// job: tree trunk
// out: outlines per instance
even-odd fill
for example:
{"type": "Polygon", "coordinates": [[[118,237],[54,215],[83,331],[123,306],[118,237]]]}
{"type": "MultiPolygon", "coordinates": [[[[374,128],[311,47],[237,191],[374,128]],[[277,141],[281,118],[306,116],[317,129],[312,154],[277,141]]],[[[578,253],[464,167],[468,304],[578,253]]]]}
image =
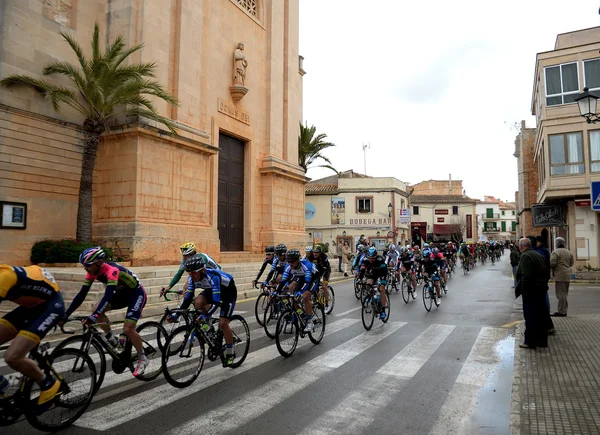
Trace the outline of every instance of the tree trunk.
{"type": "Polygon", "coordinates": [[[82,158],[81,174],[78,206],[76,239],[81,242],[90,242],[92,239],[92,228],[93,224],[92,217],[93,189],[93,172],[101,135],[104,129],[98,122],[87,120],[84,124],[84,130],[86,131],[85,146],[82,158]]]}

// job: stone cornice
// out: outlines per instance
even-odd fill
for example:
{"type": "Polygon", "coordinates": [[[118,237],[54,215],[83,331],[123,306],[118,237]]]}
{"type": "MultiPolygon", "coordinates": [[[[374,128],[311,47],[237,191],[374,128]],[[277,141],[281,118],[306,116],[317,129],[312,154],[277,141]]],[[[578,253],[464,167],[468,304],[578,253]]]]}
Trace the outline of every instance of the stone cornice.
{"type": "Polygon", "coordinates": [[[116,127],[112,127],[110,131],[102,136],[107,139],[112,136],[123,135],[130,135],[139,134],[156,138],[169,142],[198,151],[213,155],[218,154],[218,148],[204,142],[184,136],[174,134],[169,131],[162,130],[158,128],[139,122],[123,124],[116,127]]]}
{"type": "Polygon", "coordinates": [[[282,159],[270,155],[264,157],[262,162],[263,166],[259,170],[262,175],[273,174],[277,174],[288,178],[306,183],[308,180],[303,171],[299,165],[294,165],[282,159]]]}
{"type": "Polygon", "coordinates": [[[40,114],[33,112],[28,111],[4,104],[0,104],[0,110],[16,114],[33,119],[41,120],[46,122],[59,125],[76,130],[82,133],[86,133],[83,130],[81,125],[40,114]]]}

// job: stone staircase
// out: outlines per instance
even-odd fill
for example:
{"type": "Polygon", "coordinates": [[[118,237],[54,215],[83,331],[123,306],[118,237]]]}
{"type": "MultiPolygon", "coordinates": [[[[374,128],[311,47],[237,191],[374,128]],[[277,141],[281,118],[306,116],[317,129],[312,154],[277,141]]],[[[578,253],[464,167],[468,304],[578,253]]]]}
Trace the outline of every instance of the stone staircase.
{"type": "MultiPolygon", "coordinates": [[[[179,301],[173,301],[168,302],[159,297],[160,290],[168,285],[178,269],[178,265],[172,266],[160,266],[132,267],[131,269],[139,278],[147,293],[147,303],[143,313],[144,317],[160,315],[166,307],[178,307],[179,301]]],[[[261,266],[264,256],[260,255],[260,262],[253,262],[221,263],[223,270],[233,275],[238,291],[238,301],[249,298],[256,297],[260,291],[252,287],[252,282],[261,266]]],[[[80,289],[85,277],[85,272],[82,267],[72,268],[47,267],[56,280],[63,295],[67,307],[80,289]]],[[[105,293],[103,284],[95,282],[89,292],[86,299],[75,313],[77,315],[85,315],[90,314],[105,293]]],[[[123,321],[126,309],[109,311],[108,316],[111,321],[123,321]]],[[[331,282],[345,277],[337,271],[337,260],[330,259],[332,270],[331,282]]],[[[0,316],[14,308],[14,303],[6,302],[0,305],[0,316]]],[[[187,274],[184,275],[174,289],[183,289],[187,278],[187,274]]],[[[267,269],[261,278],[266,277],[267,269]]]]}

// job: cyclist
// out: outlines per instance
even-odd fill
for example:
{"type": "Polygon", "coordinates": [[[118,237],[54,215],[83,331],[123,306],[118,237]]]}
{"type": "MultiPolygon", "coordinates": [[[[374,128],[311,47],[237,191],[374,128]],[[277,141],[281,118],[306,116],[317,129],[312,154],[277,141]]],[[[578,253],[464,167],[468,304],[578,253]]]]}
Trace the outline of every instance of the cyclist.
{"type": "MultiPolygon", "coordinates": [[[[161,298],[165,292],[172,289],[180,280],[183,275],[184,271],[184,264],[186,260],[192,256],[197,254],[197,250],[195,245],[191,242],[187,242],[180,246],[180,252],[182,256],[182,260],[178,271],[173,278],[169,284],[168,288],[162,288],[160,294],[161,298]]],[[[206,254],[200,253],[204,260],[208,268],[222,270],[222,267],[212,258],[206,254]]]]}
{"type": "Polygon", "coordinates": [[[280,244],[275,247],[275,257],[272,264],[271,269],[268,274],[264,284],[273,283],[277,284],[279,283],[287,265],[286,256],[287,248],[285,244],[280,244]]]}
{"type": "Polygon", "coordinates": [[[355,271],[355,275],[357,275],[359,271],[358,271],[360,264],[364,258],[366,250],[367,250],[366,246],[365,246],[361,244],[357,246],[357,254],[354,259],[351,269],[351,270],[355,271]]]}
{"type": "Polygon", "coordinates": [[[279,294],[287,284],[290,293],[301,293],[305,307],[307,318],[307,323],[303,332],[312,332],[314,329],[314,324],[312,319],[313,315],[311,296],[318,286],[318,281],[319,277],[316,265],[310,261],[305,259],[300,260],[300,251],[297,249],[291,249],[286,252],[287,265],[277,288],[279,294]]]}
{"type": "Polygon", "coordinates": [[[331,266],[328,259],[326,255],[323,251],[321,245],[314,246],[313,255],[314,260],[313,263],[317,266],[318,277],[321,281],[321,287],[322,287],[326,303],[325,302],[326,309],[328,306],[330,301],[330,297],[328,289],[328,284],[331,272],[331,266]]]}
{"type": "MultiPolygon", "coordinates": [[[[360,275],[358,276],[362,279],[365,275],[367,279],[367,284],[371,284],[378,282],[378,287],[380,294],[382,306],[387,306],[387,297],[385,291],[387,272],[387,267],[384,258],[378,255],[376,247],[372,247],[367,250],[365,258],[361,261],[360,268],[360,275]]],[[[385,320],[387,316],[384,309],[380,315],[380,320],[385,320]]]]}
{"type": "Polygon", "coordinates": [[[425,276],[429,276],[433,282],[439,300],[441,298],[441,294],[439,282],[440,278],[438,273],[439,263],[439,257],[435,256],[428,248],[426,250],[424,247],[422,261],[425,276]]]}
{"type": "Polygon", "coordinates": [[[446,259],[442,253],[441,253],[437,247],[432,248],[432,256],[433,254],[435,260],[439,267],[439,270],[441,274],[443,281],[444,285],[445,285],[447,290],[449,290],[447,283],[446,268],[447,266],[446,259]]]}
{"type": "Polygon", "coordinates": [[[272,265],[273,261],[274,261],[275,251],[275,247],[271,245],[272,246],[267,246],[265,249],[265,258],[256,278],[252,282],[252,286],[254,287],[260,279],[265,269],[268,265],[272,265]]]}
{"type": "MultiPolygon", "coordinates": [[[[38,383],[41,391],[37,401],[38,405],[45,407],[50,405],[50,401],[61,394],[61,382],[55,379],[49,374],[44,374],[33,360],[27,358],[27,354],[40,342],[51,328],[58,323],[64,314],[64,305],[63,298],[53,277],[49,272],[37,266],[16,267],[0,264],[0,304],[4,299],[20,305],[0,319],[0,345],[12,341],[4,355],[7,365],[38,383]]],[[[2,393],[8,386],[8,381],[0,375],[0,398],[2,393]]]]}
{"type": "Polygon", "coordinates": [[[208,268],[203,255],[197,254],[186,260],[184,265],[185,271],[189,273],[186,296],[181,306],[182,309],[187,309],[193,301],[195,308],[203,313],[198,319],[200,323],[206,322],[217,309],[220,302],[221,307],[219,318],[219,327],[222,331],[226,343],[225,366],[231,366],[235,358],[235,351],[233,347],[233,334],[229,324],[229,320],[234,310],[237,298],[237,289],[232,276],[220,270],[208,268]],[[195,292],[198,287],[202,292],[195,298],[195,292]]]}
{"type": "Polygon", "coordinates": [[[414,254],[409,250],[405,248],[402,248],[399,261],[400,261],[402,273],[409,273],[411,278],[412,288],[408,291],[415,291],[417,287],[416,278],[416,273],[414,265],[414,254]]]}
{"type": "Polygon", "coordinates": [[[389,243],[388,248],[387,254],[385,257],[385,262],[387,267],[393,269],[394,276],[397,283],[399,280],[399,274],[398,272],[400,268],[400,264],[399,260],[400,254],[393,243],[389,243]]]}
{"type": "Polygon", "coordinates": [[[462,259],[463,263],[467,263],[465,265],[466,270],[468,271],[470,267],[470,252],[465,242],[464,244],[464,241],[461,245],[460,249],[459,254],[462,259]]]}
{"type": "Polygon", "coordinates": [[[99,246],[85,249],[79,257],[79,261],[87,272],[83,286],[66,311],[61,323],[66,322],[71,314],[83,303],[94,281],[97,280],[105,285],[105,293],[93,312],[83,323],[89,325],[99,322],[106,323],[99,326],[105,333],[106,339],[115,347],[118,343],[118,338],[113,335],[105,313],[111,310],[127,308],[127,312],[123,326],[123,332],[129,339],[137,351],[138,361],[132,376],[138,377],[144,373],[149,362],[145,354],[141,337],[136,330],[136,326],[147,300],[146,292],[133,272],[116,263],[104,261],[106,252],[99,246]]]}

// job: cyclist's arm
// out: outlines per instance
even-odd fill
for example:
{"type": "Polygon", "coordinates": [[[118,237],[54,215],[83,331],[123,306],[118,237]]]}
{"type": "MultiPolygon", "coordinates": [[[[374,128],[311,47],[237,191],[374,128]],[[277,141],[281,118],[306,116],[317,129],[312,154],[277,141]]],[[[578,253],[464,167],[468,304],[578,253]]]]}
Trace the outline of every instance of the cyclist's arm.
{"type": "Polygon", "coordinates": [[[65,319],[69,318],[72,313],[78,309],[85,299],[89,291],[94,280],[90,279],[86,275],[86,279],[83,285],[80,290],[71,303],[69,307],[65,312],[64,317],[65,319]]]}
{"type": "Polygon", "coordinates": [[[262,265],[255,280],[255,281],[259,281],[266,267],[269,263],[269,260],[265,260],[262,265]]]}
{"type": "Polygon", "coordinates": [[[184,271],[184,269],[185,268],[181,267],[180,268],[175,275],[169,284],[168,289],[169,290],[173,288],[180,280],[183,275],[184,271]]]}
{"type": "Polygon", "coordinates": [[[191,277],[188,277],[187,284],[187,288],[185,293],[184,298],[179,308],[183,310],[188,309],[191,304],[193,301],[195,294],[195,286],[191,277]]]}
{"type": "Polygon", "coordinates": [[[306,267],[305,265],[304,283],[301,291],[303,292],[309,290],[310,285],[313,281],[313,277],[312,268],[306,267]]]}
{"type": "Polygon", "coordinates": [[[105,293],[103,297],[92,314],[96,316],[103,313],[108,310],[108,309],[116,291],[119,276],[120,272],[118,268],[111,266],[104,262],[103,268],[104,267],[105,273],[108,278],[106,286],[105,293]]]}
{"type": "Polygon", "coordinates": [[[288,264],[285,269],[280,282],[278,286],[276,291],[280,293],[289,280],[291,268],[288,264]]]}
{"type": "Polygon", "coordinates": [[[221,276],[216,273],[212,277],[212,285],[211,283],[212,291],[212,295],[213,303],[211,308],[206,315],[209,317],[217,310],[219,306],[218,304],[221,300],[221,276]]]}

